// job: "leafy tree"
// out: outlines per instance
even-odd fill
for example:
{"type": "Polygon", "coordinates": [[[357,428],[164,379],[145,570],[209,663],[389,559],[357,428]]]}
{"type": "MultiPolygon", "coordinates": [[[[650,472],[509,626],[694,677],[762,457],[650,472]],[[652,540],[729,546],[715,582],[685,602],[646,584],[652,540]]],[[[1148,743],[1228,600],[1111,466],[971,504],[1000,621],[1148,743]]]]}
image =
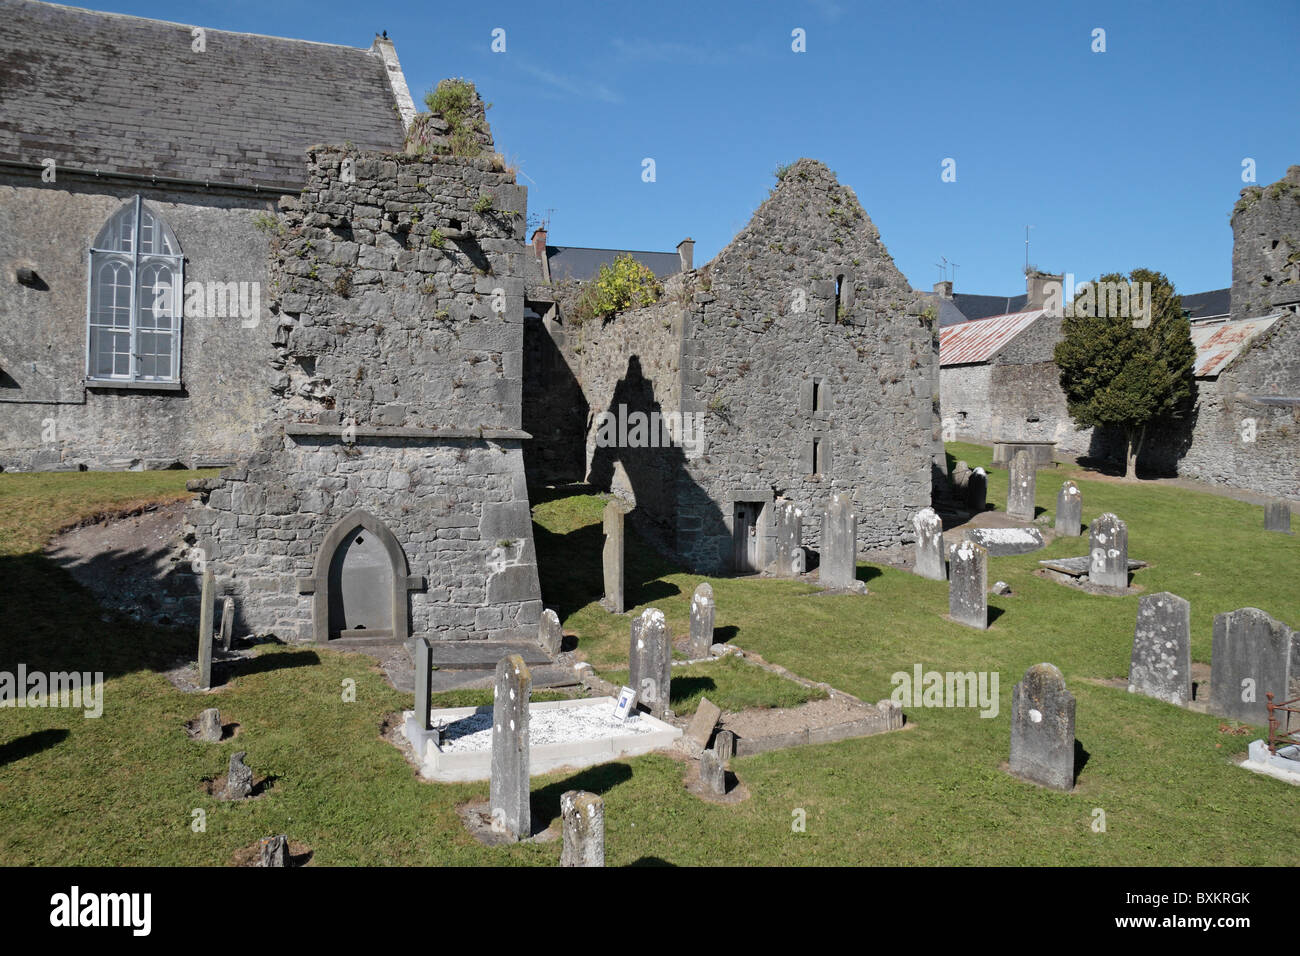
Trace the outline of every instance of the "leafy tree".
{"type": "Polygon", "coordinates": [[[1149,427],[1160,420],[1178,418],[1192,393],[1195,351],[1180,300],[1166,276],[1151,269],[1134,269],[1127,278],[1118,273],[1108,274],[1076,295],[1062,322],[1063,337],[1054,350],[1070,415],[1079,426],[1113,428],[1125,434],[1126,478],[1136,478],[1136,461],[1149,427]],[[1104,283],[1115,283],[1109,288],[1150,283],[1150,296],[1140,316],[1130,309],[1114,307],[1118,296],[1107,299],[1104,283]],[[1142,327],[1148,314],[1149,324],[1142,327]]]}

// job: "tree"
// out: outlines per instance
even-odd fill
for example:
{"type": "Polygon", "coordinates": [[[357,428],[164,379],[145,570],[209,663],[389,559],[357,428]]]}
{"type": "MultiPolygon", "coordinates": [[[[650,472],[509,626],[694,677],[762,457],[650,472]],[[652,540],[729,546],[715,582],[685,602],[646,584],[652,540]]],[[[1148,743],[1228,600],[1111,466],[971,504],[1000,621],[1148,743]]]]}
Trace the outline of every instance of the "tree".
{"type": "Polygon", "coordinates": [[[1126,479],[1136,479],[1136,462],[1150,425],[1181,416],[1192,393],[1195,351],[1180,300],[1166,276],[1151,269],[1134,269],[1127,278],[1115,272],[1083,287],[1066,310],[1062,325],[1063,337],[1054,350],[1070,415],[1080,427],[1101,427],[1119,429],[1125,436],[1126,479]],[[1143,298],[1131,297],[1131,289],[1143,298]]]}

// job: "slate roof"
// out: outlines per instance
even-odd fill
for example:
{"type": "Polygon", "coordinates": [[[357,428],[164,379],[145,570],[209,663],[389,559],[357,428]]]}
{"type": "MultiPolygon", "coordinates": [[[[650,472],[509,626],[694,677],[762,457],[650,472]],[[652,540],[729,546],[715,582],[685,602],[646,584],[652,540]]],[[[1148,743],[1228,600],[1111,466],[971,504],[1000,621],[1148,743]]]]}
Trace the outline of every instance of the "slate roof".
{"type": "Polygon", "coordinates": [[[1005,315],[1023,310],[1028,300],[1026,293],[1008,297],[959,293],[953,293],[953,302],[967,320],[974,320],[1005,315]]]}
{"type": "Polygon", "coordinates": [[[1190,321],[1195,321],[1209,318],[1227,316],[1230,312],[1230,288],[1225,288],[1181,296],[1183,309],[1188,312],[1190,321]]]}
{"type": "Polygon", "coordinates": [[[1042,308],[961,323],[940,329],[940,366],[947,366],[987,362],[998,351],[1046,312],[1042,308]]]}
{"type": "Polygon", "coordinates": [[[1191,337],[1197,352],[1194,373],[1196,377],[1216,376],[1226,368],[1256,336],[1268,329],[1280,318],[1280,314],[1200,327],[1192,326],[1191,337]]]}
{"type": "Polygon", "coordinates": [[[594,277],[602,264],[612,264],[617,257],[628,254],[651,270],[660,279],[680,272],[680,257],[676,251],[668,253],[579,247],[563,247],[547,245],[547,252],[551,277],[556,281],[568,278],[586,280],[594,277]]]}
{"type": "Polygon", "coordinates": [[[382,56],[368,49],[205,29],[206,52],[192,52],[192,26],[24,0],[0,0],[0,159],[30,163],[53,157],[61,167],[240,185],[297,185],[306,179],[305,147],[319,143],[352,143],[361,148],[400,152],[405,136],[382,56]]]}

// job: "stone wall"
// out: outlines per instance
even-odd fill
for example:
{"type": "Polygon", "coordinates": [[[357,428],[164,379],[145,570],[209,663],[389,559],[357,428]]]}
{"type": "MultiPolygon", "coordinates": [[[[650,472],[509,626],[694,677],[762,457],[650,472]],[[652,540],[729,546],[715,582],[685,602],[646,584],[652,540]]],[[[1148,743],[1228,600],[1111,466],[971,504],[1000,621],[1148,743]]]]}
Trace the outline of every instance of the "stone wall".
{"type": "Polygon", "coordinates": [[[1234,236],[1232,267],[1231,310],[1233,319],[1259,316],[1285,304],[1300,302],[1300,165],[1290,166],[1282,180],[1265,187],[1249,186],[1242,190],[1231,219],[1234,236]]]}
{"type": "Polygon", "coordinates": [[[940,402],[943,421],[950,424],[950,433],[954,439],[987,443],[992,441],[992,412],[990,395],[992,367],[986,363],[947,366],[940,369],[940,402]]]}

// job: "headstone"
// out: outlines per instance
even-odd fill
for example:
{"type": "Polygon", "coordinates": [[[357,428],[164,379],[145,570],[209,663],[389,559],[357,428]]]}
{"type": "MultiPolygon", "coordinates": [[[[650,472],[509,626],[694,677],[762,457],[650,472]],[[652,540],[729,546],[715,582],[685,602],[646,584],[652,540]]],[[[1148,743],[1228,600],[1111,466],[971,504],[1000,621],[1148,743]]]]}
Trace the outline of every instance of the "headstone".
{"type": "Polygon", "coordinates": [[[789,565],[792,576],[798,576],[803,575],[806,571],[806,555],[805,550],[801,545],[792,549],[789,554],[789,565]]]}
{"type": "Polygon", "coordinates": [[[1284,624],[1257,608],[1243,608],[1215,616],[1212,643],[1211,676],[1211,711],[1217,714],[1262,726],[1267,726],[1267,693],[1273,693],[1276,703],[1290,699],[1289,686],[1293,632],[1284,624]]]}
{"type": "Polygon", "coordinates": [[[1128,690],[1158,699],[1178,706],[1186,706],[1191,700],[1192,690],[1190,644],[1190,603],[1178,596],[1168,592],[1140,596],[1130,665],[1128,690]]]}
{"type": "Polygon", "coordinates": [[[551,609],[545,609],[542,613],[538,631],[540,645],[548,655],[553,657],[561,652],[562,644],[562,629],[557,613],[551,609]]]}
{"type": "Polygon", "coordinates": [[[414,717],[422,731],[432,731],[430,712],[433,671],[431,646],[427,638],[418,638],[415,643],[414,717]]]}
{"type": "Polygon", "coordinates": [[[949,554],[950,616],[954,621],[981,629],[987,629],[987,550],[968,540],[963,540],[951,548],[949,554]]]}
{"type": "Polygon", "coordinates": [[[604,588],[604,597],[602,602],[606,609],[614,613],[623,613],[625,609],[624,604],[624,523],[625,513],[620,502],[612,499],[604,508],[603,527],[605,538],[602,555],[604,588]]]}
{"type": "Polygon", "coordinates": [[[1090,525],[1089,582],[1097,586],[1115,589],[1126,589],[1128,585],[1127,527],[1125,523],[1112,513],[1105,513],[1090,525]]]}
{"type": "Polygon", "coordinates": [[[967,492],[971,474],[971,470],[967,462],[960,460],[955,465],[951,474],[951,482],[954,492],[958,498],[964,498],[967,492]]]}
{"type": "Polygon", "coordinates": [[[1032,521],[1035,514],[1036,472],[1033,459],[1025,451],[1017,451],[1009,465],[1007,511],[1008,515],[1019,519],[1032,521]]]}
{"type": "Polygon", "coordinates": [[[223,729],[219,709],[215,708],[209,708],[201,712],[198,724],[198,739],[211,742],[220,742],[223,735],[223,729]]]}
{"type": "Polygon", "coordinates": [[[214,595],[215,577],[210,564],[206,564],[202,576],[198,660],[199,688],[210,689],[212,685],[212,670],[214,595]]]}
{"type": "Polygon", "coordinates": [[[725,762],[716,750],[705,750],[702,754],[700,760],[700,778],[705,789],[713,794],[722,795],[726,794],[725,775],[725,762]]]}
{"type": "Polygon", "coordinates": [[[688,652],[689,658],[696,659],[708,657],[710,648],[713,643],[713,637],[715,617],[715,605],[712,586],[705,581],[696,588],[692,598],[690,614],[690,634],[688,652]]]}
{"type": "Polygon", "coordinates": [[[853,501],[849,495],[837,493],[832,495],[830,503],[823,518],[821,534],[821,561],[819,569],[819,581],[823,587],[838,590],[852,589],[857,585],[856,568],[857,544],[857,518],[853,511],[853,501]]]}
{"type": "Polygon", "coordinates": [[[284,834],[265,838],[260,841],[258,867],[274,868],[285,868],[289,866],[289,858],[287,838],[284,834]]]}
{"type": "Polygon", "coordinates": [[[943,535],[942,520],[932,508],[927,507],[920,510],[914,517],[913,521],[917,536],[914,574],[934,580],[945,580],[947,576],[943,552],[943,535]]]}
{"type": "Polygon", "coordinates": [[[253,784],[253,771],[243,762],[247,752],[241,751],[230,756],[224,792],[224,800],[243,800],[251,795],[253,784]]]}
{"type": "Polygon", "coordinates": [[[1038,528],[1012,527],[1014,528],[969,528],[964,531],[963,536],[988,551],[990,556],[1003,556],[1029,553],[1044,548],[1047,544],[1038,528]]]}
{"type": "Polygon", "coordinates": [[[629,683],[638,694],[638,703],[646,708],[653,716],[662,719],[666,716],[670,700],[671,662],[671,638],[663,613],[656,608],[648,608],[632,621],[629,657],[629,683]]]}
{"type": "Polygon", "coordinates": [[[1010,772],[1021,778],[1063,791],[1071,791],[1074,781],[1075,736],[1075,699],[1067,690],[1061,673],[1053,664],[1044,663],[1028,668],[1021,682],[1015,685],[1013,692],[1011,727],[1010,772]]]}
{"type": "Polygon", "coordinates": [[[701,698],[695,714],[689,724],[685,733],[686,738],[702,749],[707,748],[717,723],[721,717],[721,709],[706,698],[701,698]]]}
{"type": "Polygon", "coordinates": [[[235,611],[234,597],[226,596],[222,602],[222,612],[220,622],[220,633],[222,650],[229,653],[233,647],[233,634],[235,611]]]}
{"type": "Polygon", "coordinates": [[[521,655],[510,655],[499,662],[495,670],[490,791],[490,807],[493,831],[503,832],[517,840],[530,835],[529,701],[531,692],[531,674],[521,655]]]}
{"type": "Polygon", "coordinates": [[[728,730],[718,730],[715,735],[712,749],[718,753],[721,760],[726,761],[735,756],[736,746],[735,734],[728,730]]]}
{"type": "Polygon", "coordinates": [[[987,506],[987,472],[981,467],[977,467],[971,473],[967,483],[967,500],[968,506],[972,512],[977,513],[983,512],[987,506]]]}
{"type": "Polygon", "coordinates": [[[1265,530],[1290,533],[1291,519],[1291,510],[1289,504],[1281,499],[1265,503],[1265,530]]]}
{"type": "Polygon", "coordinates": [[[775,508],[775,546],[776,558],[775,573],[781,576],[795,576],[803,573],[802,510],[791,501],[777,501],[775,508]]]}
{"type": "Polygon", "coordinates": [[[1065,536],[1080,536],[1082,528],[1082,503],[1081,494],[1077,486],[1073,481],[1068,480],[1063,483],[1057,497],[1055,523],[1054,527],[1058,534],[1065,536]]]}
{"type": "Polygon", "coordinates": [[[585,791],[566,791],[561,796],[561,808],[563,844],[560,866],[565,867],[603,867],[605,863],[604,808],[602,797],[585,791]]]}

